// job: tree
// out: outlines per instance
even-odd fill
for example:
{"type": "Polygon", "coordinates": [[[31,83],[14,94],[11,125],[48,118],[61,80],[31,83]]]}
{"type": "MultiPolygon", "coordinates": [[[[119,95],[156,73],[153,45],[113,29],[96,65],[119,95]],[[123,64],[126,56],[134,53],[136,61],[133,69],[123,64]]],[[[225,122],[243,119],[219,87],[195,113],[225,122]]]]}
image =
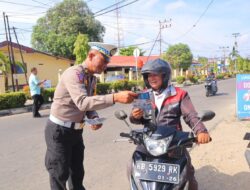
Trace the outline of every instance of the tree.
{"type": "Polygon", "coordinates": [[[65,0],[62,2],[57,4],[52,8],[48,10],[45,16],[38,19],[37,24],[33,27],[32,40],[32,46],[38,50],[48,52],[56,56],[61,56],[66,57],[72,59],[74,58],[73,52],[74,44],[79,33],[87,34],[90,41],[102,41],[104,35],[105,29],[100,22],[94,19],[93,14],[90,10],[85,2],[81,0],[65,0]]]}
{"type": "Polygon", "coordinates": [[[193,56],[190,49],[188,45],[180,43],[175,45],[170,46],[163,57],[163,59],[164,59],[170,63],[174,69],[182,69],[187,70],[190,66],[192,63],[193,56]]]}
{"type": "Polygon", "coordinates": [[[79,33],[76,40],[74,44],[74,52],[73,52],[76,57],[76,62],[77,64],[81,64],[86,58],[89,50],[88,40],[88,36],[84,34],[79,33]]]}
{"type": "Polygon", "coordinates": [[[133,56],[133,51],[137,48],[140,50],[140,56],[143,56],[145,54],[145,50],[144,52],[143,50],[135,46],[130,46],[126,48],[120,48],[119,50],[119,54],[125,56],[133,56]]]}
{"type": "Polygon", "coordinates": [[[208,66],[208,58],[204,57],[198,57],[198,61],[201,65],[202,63],[202,65],[204,68],[208,66]]]}
{"type": "MultiPolygon", "coordinates": [[[[9,84],[8,79],[8,74],[11,74],[11,65],[8,59],[8,57],[6,57],[1,51],[0,54],[0,69],[3,75],[4,75],[5,81],[5,89],[7,92],[9,84]]],[[[25,72],[25,67],[21,62],[17,61],[15,63],[16,67],[15,68],[20,71],[25,72]]]]}
{"type": "Polygon", "coordinates": [[[10,64],[8,64],[8,60],[6,56],[1,52],[0,53],[0,71],[1,69],[3,76],[4,74],[5,82],[5,90],[8,90],[8,71],[10,71],[10,64]]]}
{"type": "Polygon", "coordinates": [[[244,59],[242,57],[238,56],[237,59],[237,63],[236,61],[237,65],[236,63],[237,71],[243,72],[243,67],[244,59]]]}

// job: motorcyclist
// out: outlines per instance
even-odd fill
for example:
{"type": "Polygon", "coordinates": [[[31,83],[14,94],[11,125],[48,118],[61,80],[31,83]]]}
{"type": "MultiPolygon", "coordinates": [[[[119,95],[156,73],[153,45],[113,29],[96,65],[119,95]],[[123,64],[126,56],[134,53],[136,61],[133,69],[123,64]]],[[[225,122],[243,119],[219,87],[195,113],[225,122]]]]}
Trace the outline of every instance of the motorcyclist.
{"type": "Polygon", "coordinates": [[[207,77],[213,79],[211,80],[216,80],[216,77],[214,72],[212,71],[208,72],[208,73],[207,77]]]}
{"type": "MultiPolygon", "coordinates": [[[[159,125],[168,127],[169,126],[175,126],[177,130],[182,130],[181,121],[181,117],[182,115],[185,121],[197,136],[198,143],[207,143],[211,140],[207,130],[202,122],[200,122],[194,107],[187,92],[179,88],[175,87],[171,84],[171,68],[170,64],[165,61],[161,59],[156,59],[146,63],[143,67],[141,71],[145,84],[148,89],[150,94],[150,98],[152,102],[155,115],[155,120],[153,121],[157,127],[159,125]],[[196,122],[198,124],[195,126],[196,122]]],[[[194,176],[194,169],[191,163],[191,160],[188,152],[185,149],[188,160],[188,171],[187,178],[189,181],[189,190],[198,190],[198,184],[194,176]]],[[[143,110],[138,108],[133,108],[130,117],[130,122],[137,124],[144,124],[146,121],[143,116],[143,110]]],[[[142,149],[142,147],[137,147],[138,150],[142,149]]]]}
{"type": "Polygon", "coordinates": [[[209,73],[208,71],[207,80],[212,81],[212,87],[213,91],[217,92],[217,82],[215,73],[213,71],[212,69],[209,73]]]}

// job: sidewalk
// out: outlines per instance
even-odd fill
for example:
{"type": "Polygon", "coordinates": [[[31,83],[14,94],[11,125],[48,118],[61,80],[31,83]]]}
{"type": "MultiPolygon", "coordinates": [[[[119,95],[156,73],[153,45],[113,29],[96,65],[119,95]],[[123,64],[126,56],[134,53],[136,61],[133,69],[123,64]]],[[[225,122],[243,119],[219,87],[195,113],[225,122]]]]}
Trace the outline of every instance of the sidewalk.
{"type": "MultiPolygon", "coordinates": [[[[0,117],[9,115],[18,114],[29,112],[32,112],[32,108],[33,100],[27,100],[25,104],[25,107],[19,108],[14,108],[10,109],[0,110],[0,117]]],[[[49,109],[50,109],[51,105],[51,103],[45,103],[47,104],[43,104],[40,110],[49,109]]]]}
{"type": "Polygon", "coordinates": [[[196,169],[196,176],[199,184],[199,190],[222,190],[220,189],[229,190],[249,190],[250,184],[250,169],[248,165],[244,155],[248,142],[249,141],[242,140],[246,132],[250,132],[250,121],[240,121],[236,120],[234,116],[230,112],[230,116],[220,123],[215,129],[210,132],[212,139],[213,139],[211,143],[204,145],[197,146],[191,150],[192,163],[196,169]]]}

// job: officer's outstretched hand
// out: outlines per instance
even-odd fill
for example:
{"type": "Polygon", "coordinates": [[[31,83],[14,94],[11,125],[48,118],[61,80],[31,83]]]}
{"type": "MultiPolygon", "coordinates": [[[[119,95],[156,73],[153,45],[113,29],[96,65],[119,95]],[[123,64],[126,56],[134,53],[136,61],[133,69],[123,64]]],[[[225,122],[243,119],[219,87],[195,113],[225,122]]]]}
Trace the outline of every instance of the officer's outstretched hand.
{"type": "Polygon", "coordinates": [[[211,138],[209,134],[205,132],[200,132],[202,133],[198,133],[197,138],[197,142],[198,144],[202,144],[209,143],[211,140],[211,138]]]}
{"type": "Polygon", "coordinates": [[[93,130],[97,130],[101,128],[102,126],[102,124],[98,124],[100,125],[92,125],[91,128],[93,130]]]}
{"type": "Polygon", "coordinates": [[[133,118],[137,119],[141,119],[143,115],[143,110],[142,110],[138,108],[134,108],[132,111],[132,113],[131,113],[133,118]]]}
{"type": "Polygon", "coordinates": [[[125,103],[125,104],[127,103],[131,103],[138,95],[135,93],[131,91],[120,91],[122,92],[115,93],[114,96],[114,102],[125,103]]]}

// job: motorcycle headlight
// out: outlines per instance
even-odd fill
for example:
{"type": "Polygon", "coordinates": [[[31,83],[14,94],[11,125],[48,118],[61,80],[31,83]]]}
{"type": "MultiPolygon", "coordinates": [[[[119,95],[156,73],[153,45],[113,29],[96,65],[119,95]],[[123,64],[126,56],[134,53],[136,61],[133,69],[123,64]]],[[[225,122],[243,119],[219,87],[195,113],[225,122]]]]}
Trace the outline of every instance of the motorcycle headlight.
{"type": "Polygon", "coordinates": [[[155,156],[159,156],[166,153],[168,149],[169,145],[173,138],[173,135],[170,136],[163,139],[157,140],[155,140],[151,138],[146,135],[144,137],[144,143],[147,150],[151,155],[155,156]]]}

